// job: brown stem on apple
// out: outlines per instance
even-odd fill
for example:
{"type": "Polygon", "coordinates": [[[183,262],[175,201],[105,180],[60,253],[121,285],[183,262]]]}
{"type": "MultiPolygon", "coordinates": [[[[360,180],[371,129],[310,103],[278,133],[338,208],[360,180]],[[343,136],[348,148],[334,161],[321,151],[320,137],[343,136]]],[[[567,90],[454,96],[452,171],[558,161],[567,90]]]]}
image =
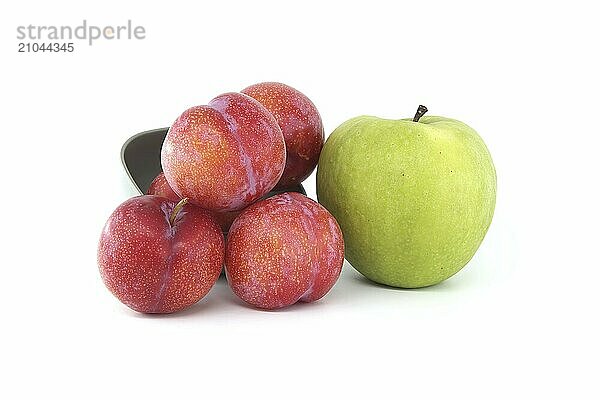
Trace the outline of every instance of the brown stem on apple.
{"type": "Polygon", "coordinates": [[[172,227],[178,214],[181,210],[188,202],[188,198],[183,198],[176,204],[170,216],[169,221],[169,222],[172,227]]]}
{"type": "Polygon", "coordinates": [[[415,115],[413,118],[413,122],[418,122],[421,117],[428,111],[427,107],[423,105],[419,105],[419,106],[415,115]]]}

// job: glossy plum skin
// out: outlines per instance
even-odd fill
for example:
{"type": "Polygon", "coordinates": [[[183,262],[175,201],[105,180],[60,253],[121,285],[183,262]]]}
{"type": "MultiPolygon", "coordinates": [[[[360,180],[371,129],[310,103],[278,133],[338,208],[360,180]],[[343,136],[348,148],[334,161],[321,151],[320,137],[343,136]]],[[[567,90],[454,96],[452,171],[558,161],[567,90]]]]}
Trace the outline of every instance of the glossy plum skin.
{"type": "Polygon", "coordinates": [[[181,310],[195,303],[206,295],[219,277],[224,260],[224,237],[217,223],[203,209],[187,204],[178,212],[172,228],[169,222],[169,218],[176,203],[162,197],[150,195],[143,195],[125,201],[112,213],[103,229],[98,246],[98,264],[102,279],[109,290],[123,303],[135,311],[146,313],[169,313],[181,310]]]}
{"type": "Polygon", "coordinates": [[[285,166],[286,155],[283,135],[274,117],[257,101],[246,95],[238,93],[227,93],[214,98],[208,105],[192,107],[181,114],[168,131],[161,152],[161,163],[166,179],[176,194],[203,208],[215,211],[232,211],[241,210],[267,193],[277,184],[285,166]]]}
{"type": "MultiPolygon", "coordinates": [[[[162,171],[152,182],[146,194],[164,197],[172,201],[177,202],[181,199],[173,190],[168,183],[162,171]]],[[[217,212],[206,210],[215,220],[220,226],[224,233],[227,233],[231,225],[235,219],[240,213],[242,211],[221,212],[217,212]]]]}
{"type": "Polygon", "coordinates": [[[178,202],[181,200],[180,196],[175,193],[168,183],[165,177],[163,171],[154,178],[149,187],[146,193],[148,195],[154,195],[166,198],[174,202],[178,202]]]}
{"type": "Polygon", "coordinates": [[[320,153],[324,143],[324,131],[322,122],[319,112],[311,100],[298,90],[284,84],[275,82],[263,82],[248,87],[241,91],[252,97],[262,104],[275,118],[282,131],[285,141],[287,154],[286,165],[282,176],[277,184],[276,189],[285,188],[299,184],[309,176],[317,165],[320,153]]]}
{"type": "Polygon", "coordinates": [[[310,302],[318,300],[330,290],[339,277],[343,263],[344,247],[342,232],[332,215],[323,207],[309,198],[298,193],[286,192],[256,203],[246,209],[234,222],[229,233],[226,250],[225,272],[230,286],[235,294],[250,305],[264,309],[276,309],[289,306],[299,301],[310,302]]]}

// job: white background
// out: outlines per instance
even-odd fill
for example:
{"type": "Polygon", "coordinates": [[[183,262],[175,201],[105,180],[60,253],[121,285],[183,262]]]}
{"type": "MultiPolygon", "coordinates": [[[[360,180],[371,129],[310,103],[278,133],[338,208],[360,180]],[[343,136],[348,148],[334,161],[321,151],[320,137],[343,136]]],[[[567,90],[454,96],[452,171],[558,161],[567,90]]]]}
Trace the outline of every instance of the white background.
{"type": "MultiPolygon", "coordinates": [[[[598,108],[599,104],[598,17],[593,1],[505,1],[494,4],[479,1],[319,2],[129,2],[106,0],[94,3],[49,1],[2,3],[1,34],[2,201],[3,221],[0,298],[2,306],[0,396],[4,399],[35,398],[343,398],[598,398],[599,359],[598,296],[598,108]],[[101,282],[96,265],[96,245],[102,226],[116,205],[136,193],[125,177],[119,158],[120,145],[133,133],[168,125],[187,107],[205,103],[218,94],[267,80],[282,81],[306,93],[320,109],[327,134],[346,119],[363,113],[392,118],[412,117],[418,104],[427,104],[431,114],[459,118],[479,131],[491,151],[499,175],[496,216],[480,250],[464,270],[441,285],[421,290],[398,290],[370,284],[347,264],[337,285],[321,302],[265,313],[247,307],[235,298],[223,280],[200,302],[187,311],[159,318],[133,313],[110,295],[101,282]],[[73,54],[17,54],[17,25],[79,25],[84,18],[94,25],[120,25],[130,19],[146,28],[147,38],[141,41],[98,41],[91,47],[79,41],[73,54]]],[[[314,174],[305,185],[315,199],[314,174]]]]}

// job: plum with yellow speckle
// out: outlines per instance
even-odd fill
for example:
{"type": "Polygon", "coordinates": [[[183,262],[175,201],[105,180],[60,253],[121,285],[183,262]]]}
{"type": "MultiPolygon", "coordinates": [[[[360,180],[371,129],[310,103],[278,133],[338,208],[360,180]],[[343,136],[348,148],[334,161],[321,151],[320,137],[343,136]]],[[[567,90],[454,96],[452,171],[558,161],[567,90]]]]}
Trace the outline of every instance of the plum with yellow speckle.
{"type": "Polygon", "coordinates": [[[279,189],[288,188],[299,184],[307,178],[316,167],[324,141],[324,131],[321,117],[316,107],[311,100],[300,91],[282,83],[274,82],[263,82],[245,88],[242,93],[249,95],[261,103],[275,118],[282,131],[285,141],[287,155],[285,168],[276,188],[279,189]]]}
{"type": "Polygon", "coordinates": [[[165,177],[163,172],[160,172],[153,180],[150,185],[146,193],[148,195],[154,195],[166,198],[170,200],[175,202],[179,202],[182,198],[177,194],[175,193],[168,183],[165,177]]]}
{"type": "MultiPolygon", "coordinates": [[[[164,197],[172,201],[178,202],[181,198],[175,193],[166,180],[163,172],[160,172],[151,183],[146,194],[151,195],[156,195],[164,197]]],[[[224,233],[227,234],[231,225],[235,219],[242,211],[229,211],[217,212],[206,210],[216,220],[221,227],[224,233]]],[[[306,193],[302,185],[298,185],[296,186],[285,189],[285,191],[292,191],[304,194],[306,193]]],[[[262,198],[266,198],[282,192],[275,189],[262,198]]]]}
{"type": "Polygon", "coordinates": [[[146,313],[169,313],[181,310],[192,305],[206,295],[219,277],[224,260],[224,236],[218,224],[206,211],[186,203],[186,199],[176,203],[165,198],[152,195],[143,195],[125,201],[111,215],[105,225],[100,238],[98,249],[98,263],[102,279],[109,290],[123,303],[135,311],[146,313]]]}
{"type": "Polygon", "coordinates": [[[272,114],[256,100],[244,94],[236,93],[227,93],[214,98],[208,105],[193,107],[183,112],[176,120],[167,133],[161,151],[161,164],[167,181],[176,194],[183,198],[189,198],[191,203],[212,211],[239,211],[264,196],[276,185],[284,170],[286,157],[285,143],[282,132],[272,114]]]}
{"type": "Polygon", "coordinates": [[[243,300],[253,306],[264,309],[276,309],[286,307],[298,302],[313,302],[327,294],[339,277],[344,259],[344,244],[341,230],[332,215],[323,207],[309,198],[298,193],[286,192],[256,203],[247,208],[234,222],[230,229],[227,242],[225,268],[227,279],[234,293],[243,300]]]}
{"type": "MultiPolygon", "coordinates": [[[[151,195],[156,195],[164,197],[172,201],[178,202],[182,199],[173,190],[168,183],[162,171],[155,178],[152,182],[146,194],[151,195]]],[[[224,233],[227,233],[231,225],[235,219],[240,213],[242,211],[230,211],[216,212],[207,210],[208,213],[215,219],[222,229],[224,233]]]]}

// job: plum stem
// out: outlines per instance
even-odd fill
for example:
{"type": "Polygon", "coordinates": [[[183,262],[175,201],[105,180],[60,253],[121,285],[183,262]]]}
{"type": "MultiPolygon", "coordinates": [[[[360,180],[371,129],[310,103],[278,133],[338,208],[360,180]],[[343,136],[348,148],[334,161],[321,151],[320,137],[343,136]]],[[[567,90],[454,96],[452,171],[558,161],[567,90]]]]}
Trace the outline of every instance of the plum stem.
{"type": "Polygon", "coordinates": [[[414,117],[413,118],[413,122],[418,122],[421,117],[428,111],[427,107],[423,105],[419,105],[416,113],[414,117]]]}
{"type": "Polygon", "coordinates": [[[181,210],[188,202],[188,198],[183,198],[176,204],[170,216],[169,221],[170,225],[173,226],[176,218],[178,214],[181,210]]]}

